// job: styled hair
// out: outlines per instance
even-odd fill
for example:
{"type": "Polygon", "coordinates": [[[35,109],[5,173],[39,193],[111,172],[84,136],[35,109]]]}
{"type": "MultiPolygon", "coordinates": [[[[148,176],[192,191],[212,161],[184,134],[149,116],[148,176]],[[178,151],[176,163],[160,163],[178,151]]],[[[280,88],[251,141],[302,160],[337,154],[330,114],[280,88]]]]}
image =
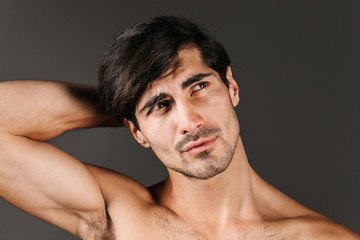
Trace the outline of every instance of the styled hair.
{"type": "Polygon", "coordinates": [[[137,102],[145,90],[149,83],[160,78],[169,70],[173,67],[178,56],[178,52],[188,46],[196,47],[200,51],[202,59],[207,66],[217,72],[227,87],[226,70],[230,64],[230,60],[224,48],[203,29],[187,19],[182,17],[168,16],[158,16],[160,17],[148,18],[131,28],[126,30],[118,35],[109,46],[100,62],[98,71],[99,85],[99,98],[102,105],[108,112],[121,121],[125,118],[134,122],[137,127],[137,121],[135,115],[135,107],[137,102]]]}

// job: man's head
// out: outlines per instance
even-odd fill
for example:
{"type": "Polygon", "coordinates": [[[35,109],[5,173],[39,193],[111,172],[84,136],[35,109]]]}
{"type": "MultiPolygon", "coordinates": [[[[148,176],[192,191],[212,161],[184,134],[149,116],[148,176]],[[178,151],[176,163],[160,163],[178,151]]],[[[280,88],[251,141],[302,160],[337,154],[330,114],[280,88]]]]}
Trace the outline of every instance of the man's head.
{"type": "Polygon", "coordinates": [[[239,136],[239,127],[234,108],[239,101],[237,84],[232,76],[229,59],[223,47],[192,23],[182,18],[170,17],[159,17],[153,19],[149,19],[125,32],[116,39],[107,51],[100,66],[100,96],[108,111],[121,120],[123,119],[137,141],[145,147],[151,147],[168,169],[170,174],[180,173],[191,178],[208,179],[224,171],[232,160],[239,136]]]}
{"type": "Polygon", "coordinates": [[[203,29],[186,19],[172,16],[159,16],[161,17],[150,18],[121,33],[112,43],[104,54],[99,66],[99,77],[100,101],[107,111],[121,121],[125,118],[136,123],[136,119],[134,115],[135,106],[139,98],[146,88],[148,84],[164,75],[170,69],[176,67],[179,50],[183,49],[190,45],[197,48],[200,51],[202,59],[206,65],[217,72],[227,86],[227,81],[225,76],[227,67],[230,65],[230,60],[224,48],[216,41],[203,29]]]}

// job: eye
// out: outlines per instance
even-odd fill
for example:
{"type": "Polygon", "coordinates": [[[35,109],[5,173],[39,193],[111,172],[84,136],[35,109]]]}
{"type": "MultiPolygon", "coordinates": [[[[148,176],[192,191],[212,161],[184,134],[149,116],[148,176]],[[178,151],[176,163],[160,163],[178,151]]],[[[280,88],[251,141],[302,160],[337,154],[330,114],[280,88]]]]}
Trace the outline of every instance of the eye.
{"type": "Polygon", "coordinates": [[[162,102],[158,102],[150,109],[149,114],[150,114],[157,111],[164,109],[169,107],[169,102],[167,101],[160,101],[162,102]]]}
{"type": "Polygon", "coordinates": [[[199,91],[207,87],[208,83],[206,82],[202,82],[197,84],[192,88],[192,93],[199,91]]]}

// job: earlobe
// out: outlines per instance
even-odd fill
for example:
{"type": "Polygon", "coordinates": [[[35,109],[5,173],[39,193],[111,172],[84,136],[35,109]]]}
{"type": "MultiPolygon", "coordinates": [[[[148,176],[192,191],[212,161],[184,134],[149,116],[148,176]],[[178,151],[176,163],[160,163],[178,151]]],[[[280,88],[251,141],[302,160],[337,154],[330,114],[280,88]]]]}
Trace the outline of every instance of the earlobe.
{"type": "Polygon", "coordinates": [[[226,73],[226,77],[228,81],[229,85],[229,92],[232,103],[234,107],[238,104],[240,100],[239,95],[239,89],[237,84],[235,80],[232,75],[231,67],[229,66],[228,65],[226,73]]]}
{"type": "Polygon", "coordinates": [[[149,142],[147,140],[141,132],[141,131],[136,128],[132,121],[125,119],[124,120],[125,126],[129,128],[133,136],[137,142],[141,145],[146,148],[149,148],[150,146],[149,142]]]}
{"type": "Polygon", "coordinates": [[[143,135],[141,131],[137,129],[136,130],[136,137],[137,135],[136,139],[143,147],[148,148],[150,147],[150,145],[147,140],[143,135]]]}

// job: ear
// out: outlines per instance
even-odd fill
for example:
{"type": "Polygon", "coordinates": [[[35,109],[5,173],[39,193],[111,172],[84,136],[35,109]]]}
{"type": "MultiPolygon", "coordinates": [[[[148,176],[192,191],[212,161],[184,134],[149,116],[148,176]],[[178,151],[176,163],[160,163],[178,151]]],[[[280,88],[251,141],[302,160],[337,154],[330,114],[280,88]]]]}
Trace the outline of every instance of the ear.
{"type": "Polygon", "coordinates": [[[239,95],[239,89],[237,84],[232,75],[231,67],[229,66],[228,65],[226,73],[226,77],[228,81],[229,85],[229,92],[232,103],[234,107],[238,104],[240,100],[239,95]]]}
{"type": "Polygon", "coordinates": [[[146,148],[149,148],[150,146],[149,142],[147,140],[141,132],[141,131],[137,129],[132,121],[125,119],[124,118],[124,123],[130,130],[133,136],[137,142],[141,145],[146,148]]]}

